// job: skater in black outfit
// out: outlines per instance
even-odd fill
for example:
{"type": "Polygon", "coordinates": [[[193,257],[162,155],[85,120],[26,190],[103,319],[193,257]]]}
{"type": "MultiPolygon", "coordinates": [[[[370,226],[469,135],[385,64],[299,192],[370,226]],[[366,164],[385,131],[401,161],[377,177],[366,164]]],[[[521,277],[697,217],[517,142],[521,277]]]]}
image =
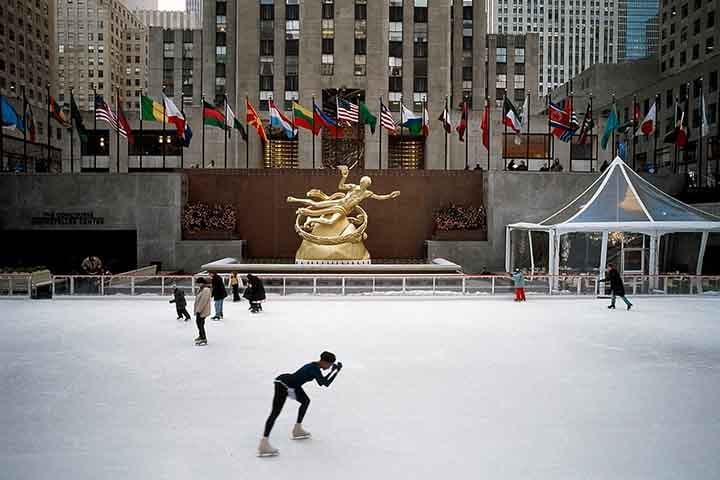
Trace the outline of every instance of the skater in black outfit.
{"type": "Polygon", "coordinates": [[[262,307],[260,302],[266,299],[264,286],[260,278],[252,274],[247,274],[247,283],[248,285],[243,295],[250,303],[250,309],[251,313],[258,313],[262,311],[262,307]]]}
{"type": "Polygon", "coordinates": [[[292,438],[296,440],[309,438],[311,434],[302,428],[302,423],[310,403],[310,399],[302,388],[303,384],[314,380],[321,386],[329,387],[332,383],[342,368],[342,362],[335,363],[337,357],[332,353],[326,351],[322,353],[319,361],[308,363],[292,374],[282,374],[275,379],[274,386],[274,394],[272,410],[266,422],[264,432],[258,450],[258,456],[273,456],[278,454],[278,450],[272,447],[269,442],[269,436],[276,420],[280,413],[288,396],[296,400],[300,403],[297,420],[292,432],[292,438]],[[322,376],[322,370],[332,369],[326,376],[322,376]]]}
{"type": "Polygon", "coordinates": [[[216,273],[211,274],[212,297],[214,301],[215,310],[215,314],[212,318],[212,320],[219,320],[223,319],[223,304],[224,300],[228,295],[222,277],[216,273]]]}
{"type": "Polygon", "coordinates": [[[187,304],[185,297],[184,291],[175,285],[173,292],[174,299],[169,301],[171,303],[175,303],[177,314],[177,320],[181,320],[184,316],[186,322],[191,318],[186,308],[187,304]]]}
{"type": "Polygon", "coordinates": [[[629,311],[633,305],[625,296],[625,290],[622,278],[618,271],[613,264],[608,264],[607,273],[606,278],[599,280],[601,282],[609,282],[612,295],[611,298],[611,303],[608,307],[608,309],[615,309],[616,296],[620,297],[625,303],[629,311]]]}

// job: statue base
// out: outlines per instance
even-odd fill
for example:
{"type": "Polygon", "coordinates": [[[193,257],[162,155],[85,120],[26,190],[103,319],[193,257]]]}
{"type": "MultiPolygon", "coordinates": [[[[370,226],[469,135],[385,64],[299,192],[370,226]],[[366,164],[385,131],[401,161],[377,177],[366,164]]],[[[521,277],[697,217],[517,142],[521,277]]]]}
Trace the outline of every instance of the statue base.
{"type": "Polygon", "coordinates": [[[322,245],[303,240],[296,253],[296,263],[322,263],[326,264],[341,263],[370,263],[370,255],[362,241],[351,243],[344,243],[336,245],[322,245]]]}

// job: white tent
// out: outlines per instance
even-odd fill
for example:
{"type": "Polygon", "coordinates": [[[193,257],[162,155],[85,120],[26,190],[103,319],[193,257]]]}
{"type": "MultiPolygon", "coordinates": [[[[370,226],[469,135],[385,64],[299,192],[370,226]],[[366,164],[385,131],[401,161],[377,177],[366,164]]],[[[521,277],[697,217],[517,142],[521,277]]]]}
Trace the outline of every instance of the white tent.
{"type": "Polygon", "coordinates": [[[666,194],[639,176],[618,157],[609,166],[605,172],[582,193],[558,212],[538,223],[517,223],[506,226],[506,270],[510,271],[512,267],[512,230],[527,231],[531,246],[531,262],[533,272],[535,267],[532,255],[532,238],[529,232],[536,231],[547,232],[549,237],[548,262],[548,274],[559,275],[560,239],[562,235],[577,232],[591,232],[602,233],[602,244],[600,257],[600,272],[605,269],[607,262],[608,235],[612,232],[629,232],[645,234],[650,238],[648,273],[655,276],[658,272],[659,244],[663,235],[681,232],[697,232],[702,234],[696,272],[697,276],[701,274],[704,254],[710,232],[720,232],[720,218],[690,206],[666,194]]]}

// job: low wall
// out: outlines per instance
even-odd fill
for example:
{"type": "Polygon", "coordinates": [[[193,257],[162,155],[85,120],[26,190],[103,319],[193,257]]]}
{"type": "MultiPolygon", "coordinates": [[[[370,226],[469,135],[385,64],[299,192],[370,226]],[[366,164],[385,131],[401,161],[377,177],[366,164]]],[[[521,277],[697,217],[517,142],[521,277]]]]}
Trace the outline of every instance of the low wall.
{"type": "Polygon", "coordinates": [[[175,242],[175,269],[187,272],[196,272],[201,270],[203,265],[216,260],[229,257],[241,260],[244,258],[245,245],[245,240],[225,241],[214,241],[188,240],[175,242]]]}

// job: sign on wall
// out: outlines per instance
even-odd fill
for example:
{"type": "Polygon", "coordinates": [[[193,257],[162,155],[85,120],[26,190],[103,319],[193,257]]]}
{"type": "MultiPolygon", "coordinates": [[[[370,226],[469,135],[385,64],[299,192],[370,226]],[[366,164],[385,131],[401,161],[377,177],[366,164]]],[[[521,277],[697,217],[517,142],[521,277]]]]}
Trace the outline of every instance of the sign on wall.
{"type": "Polygon", "coordinates": [[[31,217],[31,225],[36,226],[43,226],[60,225],[64,226],[83,225],[104,225],[104,217],[96,217],[94,212],[65,212],[45,211],[41,216],[31,217]]]}

